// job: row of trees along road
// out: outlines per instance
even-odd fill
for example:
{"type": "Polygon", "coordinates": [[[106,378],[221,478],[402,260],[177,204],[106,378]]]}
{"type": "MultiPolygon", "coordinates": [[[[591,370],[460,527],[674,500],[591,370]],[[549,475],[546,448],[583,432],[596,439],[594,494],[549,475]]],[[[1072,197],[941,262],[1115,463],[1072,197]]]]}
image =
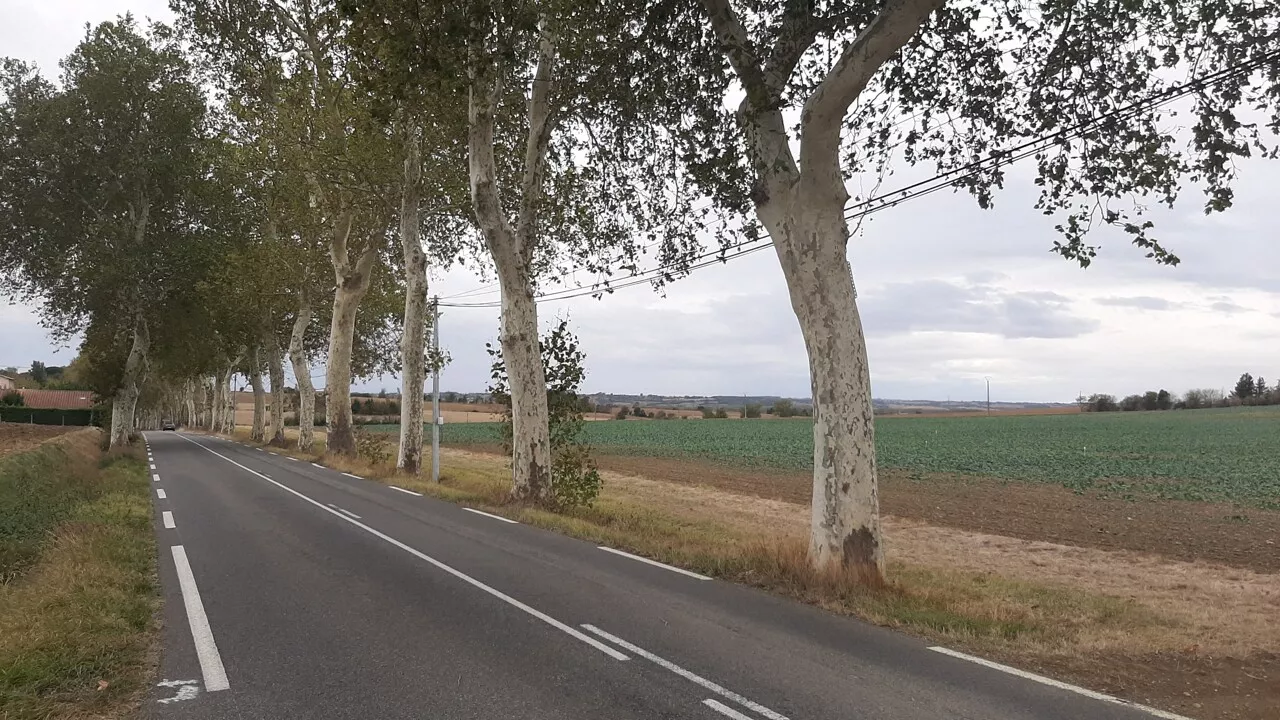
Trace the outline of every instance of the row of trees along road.
{"type": "Polygon", "coordinates": [[[1276,130],[1280,2],[945,2],[941,0],[830,0],[765,4],[730,0],[578,2],[571,0],[171,0],[179,26],[141,28],[128,17],[92,28],[54,85],[20,62],[5,61],[0,119],[0,266],[8,292],[41,302],[48,325],[63,338],[82,330],[94,388],[113,403],[111,443],[127,442],[139,408],[152,415],[175,408],[191,421],[225,430],[232,420],[230,376],[245,372],[256,392],[254,436],[284,442],[282,414],[265,424],[265,384],[282,408],[285,356],[299,384],[301,448],[311,445],[312,365],[324,359],[329,453],[352,454],[351,377],[392,369],[403,376],[399,466],[413,473],[420,467],[427,269],[476,258],[493,265],[501,293],[500,341],[512,407],[512,496],[544,504],[554,497],[545,370],[538,349],[538,299],[573,269],[667,284],[707,261],[774,246],[808,353],[813,394],[815,457],[810,557],[817,568],[842,567],[873,584],[884,576],[869,371],[847,247],[851,220],[945,186],[964,189],[988,207],[1012,161],[1027,158],[1060,237],[1051,250],[1086,267],[1097,254],[1086,233],[1096,228],[1124,237],[1156,263],[1177,264],[1142,214],[1145,199],[1171,204],[1188,177],[1206,193],[1206,212],[1229,207],[1234,158],[1275,149],[1264,129],[1276,130]],[[883,197],[851,197],[848,188],[918,163],[939,175],[883,197]],[[1174,111],[1186,133],[1167,132],[1174,111]]]}

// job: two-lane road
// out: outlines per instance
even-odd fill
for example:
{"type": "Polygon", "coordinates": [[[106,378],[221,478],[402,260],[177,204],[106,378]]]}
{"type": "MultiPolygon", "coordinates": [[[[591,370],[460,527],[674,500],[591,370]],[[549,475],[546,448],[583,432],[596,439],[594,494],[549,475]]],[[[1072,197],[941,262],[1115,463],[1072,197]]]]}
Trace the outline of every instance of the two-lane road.
{"type": "Polygon", "coordinates": [[[987,720],[1136,720],[1153,714],[943,654],[912,638],[755,591],[607,551],[596,546],[229,441],[205,436],[155,432],[147,435],[156,495],[156,522],[166,603],[162,678],[144,712],[153,718],[532,718],[598,720],[604,718],[935,720],[954,717],[987,720]]]}

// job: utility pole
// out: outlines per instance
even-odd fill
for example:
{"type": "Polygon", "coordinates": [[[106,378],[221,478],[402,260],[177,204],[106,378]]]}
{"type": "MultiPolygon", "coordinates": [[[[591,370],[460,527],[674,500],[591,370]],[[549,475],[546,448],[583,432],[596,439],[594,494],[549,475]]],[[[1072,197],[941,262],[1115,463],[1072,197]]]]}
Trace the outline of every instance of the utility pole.
{"type": "Polygon", "coordinates": [[[990,388],[990,376],[985,376],[986,384],[986,396],[987,416],[990,417],[991,411],[990,388]]]}
{"type": "Polygon", "coordinates": [[[440,482],[440,462],[439,458],[440,446],[440,428],[442,421],[439,404],[439,375],[440,371],[439,354],[439,320],[440,316],[438,296],[432,299],[432,346],[433,378],[432,401],[432,481],[436,483],[440,482]]]}

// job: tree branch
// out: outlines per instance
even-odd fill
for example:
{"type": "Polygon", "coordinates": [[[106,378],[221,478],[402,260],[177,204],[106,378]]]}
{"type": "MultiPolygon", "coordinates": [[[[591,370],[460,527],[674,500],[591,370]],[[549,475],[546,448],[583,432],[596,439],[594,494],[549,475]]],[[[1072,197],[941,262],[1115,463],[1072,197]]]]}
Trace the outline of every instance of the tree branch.
{"type": "Polygon", "coordinates": [[[355,269],[357,276],[363,279],[369,276],[375,263],[378,259],[378,253],[379,249],[376,243],[370,242],[365,248],[357,261],[355,269]]]}
{"type": "Polygon", "coordinates": [[[318,50],[316,38],[305,30],[297,20],[284,7],[278,0],[269,0],[271,5],[280,21],[293,32],[302,44],[300,50],[304,56],[310,63],[315,71],[318,79],[321,71],[318,62],[320,54],[318,50]]]}
{"type": "Polygon", "coordinates": [[[944,4],[946,0],[888,0],[872,20],[845,49],[805,104],[801,119],[801,172],[838,173],[840,132],[845,113],[882,65],[905,45],[929,16],[944,4]]]}
{"type": "Polygon", "coordinates": [[[541,199],[546,167],[546,155],[551,135],[555,127],[557,115],[551,101],[555,88],[553,73],[556,52],[554,34],[544,16],[539,23],[539,49],[538,62],[533,80],[529,108],[529,133],[527,139],[519,211],[516,223],[516,239],[518,251],[526,264],[530,261],[536,240],[537,212],[541,199]]]}
{"type": "Polygon", "coordinates": [[[761,60],[731,5],[731,0],[703,0],[703,5],[713,29],[719,38],[730,63],[743,86],[751,106],[757,109],[769,108],[775,100],[761,66],[761,60]]]}
{"type": "Polygon", "coordinates": [[[818,18],[812,14],[812,0],[792,0],[787,3],[778,33],[769,57],[764,64],[763,78],[773,97],[780,98],[798,62],[815,41],[820,32],[849,17],[852,13],[842,13],[834,16],[818,18]]]}
{"type": "Polygon", "coordinates": [[[468,54],[469,93],[468,106],[468,153],[470,189],[473,208],[477,223],[495,257],[502,251],[510,251],[514,248],[497,248],[494,242],[500,239],[511,240],[511,230],[502,205],[498,186],[497,167],[494,151],[494,110],[500,91],[500,82],[496,77],[490,78],[483,70],[493,70],[482,56],[482,49],[476,46],[483,41],[472,39],[468,54]]]}
{"type": "Polygon", "coordinates": [[[353,223],[353,214],[350,210],[343,208],[339,213],[333,225],[329,247],[331,261],[333,265],[337,282],[341,284],[350,267],[350,260],[348,252],[348,241],[353,223]]]}

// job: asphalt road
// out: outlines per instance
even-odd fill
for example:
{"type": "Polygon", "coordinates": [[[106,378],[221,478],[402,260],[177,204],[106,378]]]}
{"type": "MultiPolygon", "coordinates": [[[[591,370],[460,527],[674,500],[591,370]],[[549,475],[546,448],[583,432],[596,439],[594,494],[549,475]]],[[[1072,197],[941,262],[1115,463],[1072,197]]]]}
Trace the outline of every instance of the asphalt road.
{"type": "Polygon", "coordinates": [[[653,565],[576,540],[221,439],[198,435],[148,432],[165,603],[161,680],[143,708],[143,717],[168,719],[289,718],[469,718],[783,720],[837,719],[1126,720],[1154,717],[1146,710],[1090,697],[933,649],[916,639],[745,588],[653,565]]]}

